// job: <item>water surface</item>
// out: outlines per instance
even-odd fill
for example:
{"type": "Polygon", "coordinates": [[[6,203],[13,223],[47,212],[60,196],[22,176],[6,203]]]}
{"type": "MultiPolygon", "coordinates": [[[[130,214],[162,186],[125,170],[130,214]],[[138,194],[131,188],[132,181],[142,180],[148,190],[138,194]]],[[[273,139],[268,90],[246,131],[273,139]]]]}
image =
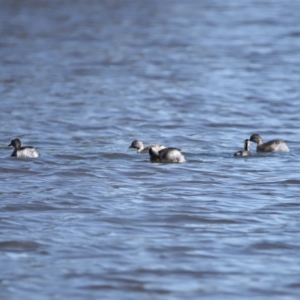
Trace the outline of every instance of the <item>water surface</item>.
{"type": "MultiPolygon", "coordinates": [[[[299,234],[299,83],[300,55],[299,2],[261,1],[180,1],[176,0],[156,1],[115,0],[111,1],[11,1],[3,1],[0,13],[0,45],[1,145],[0,150],[1,202],[0,225],[0,293],[1,299],[215,299],[298,299],[300,283],[299,234]],[[140,139],[146,143],[154,142],[181,148],[187,160],[185,164],[150,164],[148,155],[141,155],[127,149],[134,139],[140,139]],[[234,158],[233,153],[242,148],[244,139],[253,133],[260,133],[266,141],[276,138],[286,139],[291,152],[256,155],[248,158],[234,158]],[[27,145],[34,145],[42,155],[34,160],[11,158],[10,139],[18,137],[27,145]]],[[[255,155],[255,144],[250,148],[255,155]]]]}

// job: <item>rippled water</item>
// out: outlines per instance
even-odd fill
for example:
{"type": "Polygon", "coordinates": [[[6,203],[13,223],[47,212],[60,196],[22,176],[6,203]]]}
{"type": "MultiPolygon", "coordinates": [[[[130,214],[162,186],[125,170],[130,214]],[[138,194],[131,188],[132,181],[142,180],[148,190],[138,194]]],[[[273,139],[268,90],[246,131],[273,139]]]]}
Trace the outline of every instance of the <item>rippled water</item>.
{"type": "Polygon", "coordinates": [[[152,1],[123,0],[101,1],[11,1],[2,1],[0,13],[1,164],[0,263],[0,299],[225,299],[298,299],[300,290],[299,193],[299,84],[300,56],[299,1],[180,0],[152,1]],[[153,142],[181,148],[187,160],[185,164],[150,164],[148,155],[141,155],[127,149],[134,138],[148,143],[153,142]],[[233,153],[242,148],[244,139],[257,132],[266,140],[282,138],[288,142],[291,152],[259,155],[247,158],[234,158],[233,153]],[[42,155],[34,160],[10,158],[12,150],[5,145],[18,136],[25,144],[35,146],[42,155]]]}

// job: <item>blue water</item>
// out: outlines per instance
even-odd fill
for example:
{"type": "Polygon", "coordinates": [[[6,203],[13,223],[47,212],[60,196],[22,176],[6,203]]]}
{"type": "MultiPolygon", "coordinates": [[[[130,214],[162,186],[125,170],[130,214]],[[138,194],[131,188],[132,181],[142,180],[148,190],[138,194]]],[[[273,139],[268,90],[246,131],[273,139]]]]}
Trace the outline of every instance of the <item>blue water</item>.
{"type": "Polygon", "coordinates": [[[1,199],[0,222],[0,298],[12,300],[51,299],[233,299],[298,299],[300,291],[299,220],[300,207],[299,188],[300,145],[299,140],[300,56],[299,1],[207,1],[152,0],[68,1],[9,0],[1,2],[0,19],[0,117],[0,161],[1,199]],[[139,154],[128,148],[134,139],[141,139],[145,144],[156,143],[181,148],[187,162],[181,164],[151,164],[147,154],[139,154]],[[251,145],[252,157],[236,158],[232,154],[242,148],[244,139],[257,132],[266,141],[277,138],[285,139],[290,148],[290,153],[255,154],[255,144],[251,145]],[[38,159],[18,159],[10,157],[12,149],[6,146],[17,136],[26,145],[35,146],[41,155],[38,159]]]}

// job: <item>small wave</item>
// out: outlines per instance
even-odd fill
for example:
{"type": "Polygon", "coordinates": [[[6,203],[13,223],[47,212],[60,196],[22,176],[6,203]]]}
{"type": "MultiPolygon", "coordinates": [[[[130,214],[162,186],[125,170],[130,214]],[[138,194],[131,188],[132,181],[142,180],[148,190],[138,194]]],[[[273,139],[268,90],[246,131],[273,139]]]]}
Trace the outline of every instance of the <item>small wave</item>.
{"type": "Polygon", "coordinates": [[[13,240],[9,241],[4,241],[0,242],[0,250],[5,251],[33,251],[40,247],[40,244],[39,244],[35,242],[25,241],[20,241],[13,240]]]}
{"type": "Polygon", "coordinates": [[[263,242],[253,243],[249,248],[252,250],[276,250],[291,249],[295,249],[295,247],[281,242],[277,242],[261,241],[263,242]]]}

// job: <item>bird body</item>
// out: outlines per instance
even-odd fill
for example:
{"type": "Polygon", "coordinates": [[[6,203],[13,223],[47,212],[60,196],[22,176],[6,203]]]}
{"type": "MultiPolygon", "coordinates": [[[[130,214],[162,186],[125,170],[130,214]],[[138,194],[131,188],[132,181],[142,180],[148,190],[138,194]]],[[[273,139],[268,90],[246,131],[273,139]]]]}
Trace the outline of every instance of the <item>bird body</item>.
{"type": "Polygon", "coordinates": [[[252,134],[250,138],[250,141],[252,141],[256,143],[257,145],[256,151],[259,152],[288,152],[290,151],[285,141],[281,140],[272,140],[268,142],[264,143],[263,142],[262,138],[257,134],[252,134]]]}
{"type": "Polygon", "coordinates": [[[149,153],[149,150],[151,147],[156,149],[157,151],[161,150],[165,148],[165,146],[156,144],[151,145],[144,147],[144,143],[138,140],[134,140],[131,144],[129,148],[133,148],[138,150],[136,151],[139,153],[149,153]]]}
{"type": "Polygon", "coordinates": [[[182,153],[180,152],[181,150],[177,148],[171,148],[173,147],[165,148],[163,149],[158,151],[153,147],[152,146],[149,150],[150,160],[152,162],[175,163],[180,163],[185,162],[185,159],[182,153]]]}
{"type": "Polygon", "coordinates": [[[250,151],[250,141],[249,139],[245,139],[244,142],[244,149],[236,152],[235,151],[234,156],[250,156],[253,154],[250,151]]]}
{"type": "Polygon", "coordinates": [[[10,146],[14,147],[14,151],[12,152],[11,157],[26,158],[35,158],[39,157],[39,154],[34,147],[30,146],[22,146],[21,142],[20,140],[16,138],[15,140],[14,138],[8,146],[10,146]]]}

